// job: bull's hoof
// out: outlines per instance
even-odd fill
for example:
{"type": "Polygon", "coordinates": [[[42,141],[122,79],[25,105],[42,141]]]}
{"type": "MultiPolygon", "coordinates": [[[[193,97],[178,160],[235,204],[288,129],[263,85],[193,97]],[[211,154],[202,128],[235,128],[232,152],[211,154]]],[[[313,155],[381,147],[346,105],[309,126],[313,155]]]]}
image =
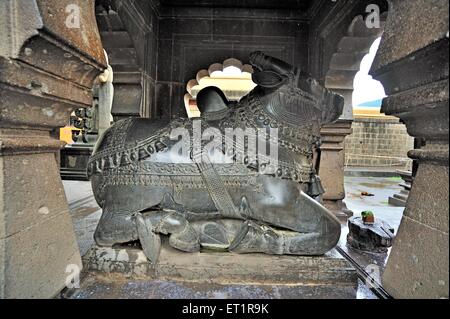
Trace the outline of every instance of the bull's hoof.
{"type": "Polygon", "coordinates": [[[115,244],[118,242],[114,239],[114,238],[109,235],[104,233],[104,232],[97,230],[96,230],[94,234],[94,240],[98,246],[103,247],[111,247],[115,244]]]}
{"type": "Polygon", "coordinates": [[[233,242],[230,246],[229,250],[238,253],[262,253],[278,255],[283,253],[283,239],[269,227],[262,225],[260,225],[252,221],[247,221],[242,224],[242,228],[238,232],[233,242]]]}
{"type": "Polygon", "coordinates": [[[170,236],[169,240],[169,244],[173,247],[182,251],[187,252],[197,252],[201,250],[199,237],[196,231],[190,226],[189,226],[179,233],[175,233],[170,236]]]}

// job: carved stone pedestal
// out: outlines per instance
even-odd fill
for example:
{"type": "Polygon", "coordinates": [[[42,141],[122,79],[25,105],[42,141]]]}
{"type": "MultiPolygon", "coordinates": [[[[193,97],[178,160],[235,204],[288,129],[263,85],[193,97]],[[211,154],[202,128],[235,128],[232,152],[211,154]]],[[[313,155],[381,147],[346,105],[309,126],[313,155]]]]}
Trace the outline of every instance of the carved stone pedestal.
{"type": "Polygon", "coordinates": [[[344,177],[345,155],[344,141],[346,136],[352,134],[352,120],[340,120],[336,123],[323,126],[321,132],[322,140],[320,164],[319,174],[325,191],[323,195],[324,206],[333,212],[342,222],[346,222],[353,214],[346,206],[342,199],[345,199],[344,177]]]}
{"type": "Polygon", "coordinates": [[[95,23],[93,1],[76,0],[51,1],[47,0],[0,1],[0,84],[0,298],[49,298],[54,296],[66,285],[67,279],[81,270],[81,261],[55,156],[62,146],[60,141],[51,137],[51,130],[64,126],[74,108],[86,107],[91,104],[91,89],[93,81],[103,68],[104,60],[95,23]],[[67,5],[78,5],[80,16],[79,28],[69,28],[66,10],[67,5]]]}
{"type": "Polygon", "coordinates": [[[130,278],[141,278],[155,280],[174,280],[184,282],[190,282],[214,284],[247,284],[250,288],[259,285],[271,284],[276,285],[319,285],[356,286],[357,282],[356,272],[347,261],[334,250],[323,256],[313,257],[279,256],[260,254],[241,254],[213,252],[191,253],[186,253],[176,250],[168,245],[168,243],[163,243],[160,257],[156,265],[151,264],[140,249],[130,248],[106,248],[94,247],[82,258],[86,270],[92,270],[107,273],[121,273],[130,278]]]}
{"type": "Polygon", "coordinates": [[[418,168],[399,230],[393,246],[383,278],[383,286],[394,298],[449,298],[449,162],[449,84],[448,80],[449,70],[448,56],[449,52],[449,2],[445,0],[426,1],[422,0],[390,0],[389,15],[382,41],[371,72],[374,77],[383,83],[388,97],[383,102],[382,113],[399,117],[406,124],[409,135],[427,140],[426,147],[409,152],[409,157],[418,161],[418,168]]]}

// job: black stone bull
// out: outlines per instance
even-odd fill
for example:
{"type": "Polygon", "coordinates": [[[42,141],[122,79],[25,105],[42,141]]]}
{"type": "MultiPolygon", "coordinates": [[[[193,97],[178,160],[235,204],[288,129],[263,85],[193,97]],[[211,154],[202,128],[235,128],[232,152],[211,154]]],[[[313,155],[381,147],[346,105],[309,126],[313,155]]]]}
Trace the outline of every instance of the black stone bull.
{"type": "MultiPolygon", "coordinates": [[[[198,94],[197,101],[202,113],[200,121],[185,119],[166,121],[151,119],[130,118],[116,123],[102,137],[89,163],[88,171],[96,199],[104,211],[95,233],[97,245],[107,246],[139,240],[147,257],[153,262],[157,261],[161,243],[161,235],[167,235],[171,246],[186,252],[198,251],[203,247],[243,253],[260,252],[270,254],[321,255],[334,247],[340,236],[340,222],[317,201],[323,191],[313,166],[313,147],[320,144],[320,129],[322,125],[338,120],[343,108],[343,98],[322,87],[317,81],[305,75],[289,64],[256,51],[249,58],[256,71],[252,78],[258,86],[236,105],[231,106],[218,88],[206,88],[198,94]],[[224,134],[227,129],[241,129],[246,132],[258,132],[258,148],[261,139],[277,147],[278,158],[265,154],[248,155],[252,138],[248,136],[239,141],[224,134]],[[195,148],[201,138],[195,135],[198,128],[225,135],[212,149],[195,148]],[[179,140],[180,132],[185,132],[185,139],[179,140]]],[[[211,142],[208,138],[199,145],[211,142]]]]}

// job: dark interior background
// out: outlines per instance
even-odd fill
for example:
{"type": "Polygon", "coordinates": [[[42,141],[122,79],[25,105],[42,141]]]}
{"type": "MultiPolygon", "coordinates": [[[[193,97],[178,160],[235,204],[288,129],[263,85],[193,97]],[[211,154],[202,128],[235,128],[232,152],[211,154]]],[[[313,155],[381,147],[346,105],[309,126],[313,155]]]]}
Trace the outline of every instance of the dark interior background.
{"type": "MultiPolygon", "coordinates": [[[[142,104],[137,111],[135,95],[133,102],[127,96],[130,87],[125,86],[124,95],[120,101],[123,113],[139,113],[139,116],[163,118],[185,116],[183,97],[186,92],[186,85],[189,80],[195,78],[198,71],[207,68],[213,63],[221,63],[228,58],[236,58],[247,64],[249,53],[257,49],[296,65],[322,81],[329,67],[330,60],[341,38],[345,35],[354,17],[358,15],[366,15],[365,9],[368,3],[378,3],[384,12],[387,8],[385,1],[340,0],[336,2],[328,0],[176,0],[100,0],[97,4],[113,8],[117,12],[123,28],[130,35],[136,54],[136,71],[140,76],[140,84],[135,76],[133,85],[139,85],[142,89],[142,104]]],[[[111,34],[115,27],[110,18],[98,16],[99,27],[102,32],[110,35],[111,48],[106,48],[113,64],[123,54],[111,34]]],[[[131,79],[118,74],[118,81],[126,82],[131,79]]],[[[125,73],[129,71],[125,62],[121,66],[125,73]]],[[[117,67],[115,67],[115,74],[119,73],[117,67]]]]}

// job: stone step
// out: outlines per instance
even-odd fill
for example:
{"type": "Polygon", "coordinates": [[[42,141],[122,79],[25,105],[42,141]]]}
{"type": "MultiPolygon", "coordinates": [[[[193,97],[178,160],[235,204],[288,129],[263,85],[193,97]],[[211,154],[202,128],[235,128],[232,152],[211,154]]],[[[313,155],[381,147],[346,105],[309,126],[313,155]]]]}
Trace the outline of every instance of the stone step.
{"type": "Polygon", "coordinates": [[[110,63],[112,67],[119,65],[132,65],[137,66],[138,64],[137,54],[135,49],[133,48],[117,48],[107,51],[108,53],[110,63]]]}
{"type": "Polygon", "coordinates": [[[325,85],[327,88],[334,89],[338,89],[353,90],[353,84],[354,78],[356,74],[359,71],[353,70],[329,70],[325,79],[325,85]]]}
{"type": "Polygon", "coordinates": [[[401,194],[394,194],[393,197],[395,198],[406,202],[408,198],[408,196],[401,194]]]}
{"type": "Polygon", "coordinates": [[[125,29],[123,24],[118,14],[112,11],[108,14],[97,14],[96,17],[98,27],[99,31],[124,31],[125,29]]]}
{"type": "Polygon", "coordinates": [[[369,52],[370,48],[375,40],[376,40],[376,37],[348,37],[348,36],[342,38],[338,46],[338,52],[347,53],[362,53],[366,54],[369,52]]]}
{"type": "Polygon", "coordinates": [[[333,70],[346,70],[359,71],[362,59],[363,59],[366,54],[367,53],[360,53],[356,52],[358,53],[337,53],[333,54],[330,64],[330,69],[333,70]]]}
{"type": "Polygon", "coordinates": [[[352,24],[349,29],[349,34],[350,36],[359,37],[374,37],[376,38],[381,36],[383,32],[385,24],[385,21],[381,21],[380,24],[380,28],[368,28],[366,24],[366,21],[360,16],[352,22],[352,24]]]}
{"type": "Polygon", "coordinates": [[[398,185],[404,188],[409,191],[411,190],[412,185],[409,183],[402,183],[398,185]]]}
{"type": "Polygon", "coordinates": [[[402,177],[412,177],[412,172],[410,171],[400,170],[395,171],[402,177]]]}
{"type": "Polygon", "coordinates": [[[104,31],[100,33],[100,34],[103,46],[105,49],[124,48],[134,48],[134,46],[131,38],[128,33],[129,32],[123,31],[104,31]]]}
{"type": "Polygon", "coordinates": [[[353,36],[360,37],[372,37],[376,38],[381,37],[384,29],[385,22],[380,22],[380,28],[369,28],[365,27],[364,29],[358,29],[354,31],[353,36]]]}
{"type": "Polygon", "coordinates": [[[154,265],[149,263],[142,250],[130,248],[105,248],[93,247],[83,258],[85,270],[97,271],[108,273],[121,273],[132,278],[142,278],[158,280],[175,280],[183,282],[190,282],[214,284],[244,284],[319,285],[332,285],[355,286],[357,282],[356,270],[334,249],[323,256],[306,257],[298,256],[277,256],[261,254],[238,254],[222,252],[185,253],[174,249],[164,241],[158,263],[154,265]]]}
{"type": "Polygon", "coordinates": [[[116,64],[112,65],[114,73],[114,78],[116,73],[118,73],[120,78],[120,73],[129,73],[127,74],[133,73],[137,73],[141,72],[141,68],[137,65],[134,64],[130,65],[125,64],[121,64],[119,65],[116,64]]]}
{"type": "Polygon", "coordinates": [[[135,72],[121,72],[114,70],[114,83],[129,84],[139,84],[141,83],[142,73],[137,71],[135,72]]]}
{"type": "Polygon", "coordinates": [[[408,190],[402,190],[401,189],[400,194],[408,197],[410,193],[410,191],[408,190]]]}
{"type": "Polygon", "coordinates": [[[406,207],[406,201],[401,200],[394,197],[390,197],[388,200],[388,203],[393,206],[400,207],[406,207]]]}

